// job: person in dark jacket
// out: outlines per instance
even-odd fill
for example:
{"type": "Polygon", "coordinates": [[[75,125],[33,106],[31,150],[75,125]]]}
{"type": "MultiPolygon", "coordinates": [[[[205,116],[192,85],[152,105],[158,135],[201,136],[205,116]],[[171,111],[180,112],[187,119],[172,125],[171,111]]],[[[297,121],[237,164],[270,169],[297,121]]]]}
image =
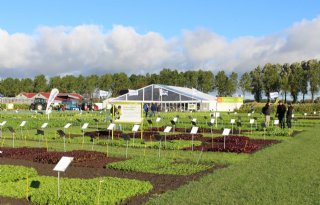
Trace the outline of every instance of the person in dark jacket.
{"type": "Polygon", "coordinates": [[[150,115],[155,117],[157,109],[157,107],[155,103],[152,103],[151,108],[152,114],[150,115]]]}
{"type": "Polygon", "coordinates": [[[268,101],[265,106],[262,108],[262,112],[265,116],[265,126],[268,127],[269,127],[270,121],[270,106],[268,101]]]}
{"type": "Polygon", "coordinates": [[[286,121],[288,128],[291,128],[292,123],[291,125],[293,111],[293,107],[291,103],[287,104],[289,105],[288,108],[286,115],[286,121]]]}
{"type": "Polygon", "coordinates": [[[280,102],[279,100],[279,103],[277,107],[276,118],[277,116],[279,120],[279,124],[281,128],[285,128],[285,119],[284,119],[286,111],[286,107],[281,100],[280,102]]]}

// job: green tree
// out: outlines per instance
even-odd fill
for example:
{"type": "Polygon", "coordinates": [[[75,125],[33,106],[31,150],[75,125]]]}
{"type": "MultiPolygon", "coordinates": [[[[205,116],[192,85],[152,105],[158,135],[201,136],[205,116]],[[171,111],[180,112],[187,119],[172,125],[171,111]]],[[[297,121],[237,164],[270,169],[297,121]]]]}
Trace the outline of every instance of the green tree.
{"type": "Polygon", "coordinates": [[[55,77],[51,77],[49,81],[49,85],[48,85],[50,90],[54,89],[52,88],[56,88],[60,91],[58,92],[64,92],[61,90],[63,90],[61,86],[62,86],[62,81],[60,77],[61,76],[53,76],[55,77]]]}
{"type": "Polygon", "coordinates": [[[245,93],[247,92],[251,92],[252,88],[251,87],[252,82],[251,81],[250,74],[247,72],[245,72],[241,77],[239,82],[239,86],[243,95],[244,100],[245,98],[245,93]]]}
{"type": "Polygon", "coordinates": [[[212,72],[211,71],[207,71],[199,70],[198,73],[198,89],[203,92],[207,93],[212,91],[213,90],[214,82],[214,76],[212,72]]]}
{"type": "Polygon", "coordinates": [[[20,87],[20,80],[18,79],[14,79],[10,77],[5,79],[4,79],[1,84],[1,91],[0,91],[4,96],[9,97],[14,97],[20,93],[21,92],[20,87]]]}
{"type": "Polygon", "coordinates": [[[44,75],[37,75],[36,77],[35,75],[34,82],[34,92],[38,93],[39,92],[44,92],[48,91],[48,88],[47,81],[44,75]]]}
{"type": "Polygon", "coordinates": [[[33,92],[34,88],[33,86],[34,86],[33,80],[29,78],[24,78],[26,79],[21,79],[20,84],[20,91],[23,92],[33,92]]]}
{"type": "Polygon", "coordinates": [[[250,73],[252,83],[251,88],[252,86],[252,91],[251,91],[254,96],[255,100],[258,102],[260,102],[262,99],[263,84],[262,77],[263,79],[263,74],[261,69],[259,65],[257,68],[256,68],[252,71],[250,73]]]}
{"type": "Polygon", "coordinates": [[[99,77],[99,88],[102,90],[108,91],[111,90],[113,81],[112,75],[110,74],[105,74],[99,77]]]}
{"type": "Polygon", "coordinates": [[[289,75],[290,89],[291,95],[293,99],[293,103],[296,103],[298,98],[298,95],[301,90],[301,83],[303,76],[304,73],[302,67],[301,68],[301,63],[294,63],[290,65],[291,74],[289,75]]]}
{"type": "Polygon", "coordinates": [[[277,64],[278,65],[271,64],[267,63],[262,70],[263,78],[262,77],[263,87],[264,91],[267,98],[269,101],[270,96],[270,92],[278,92],[280,91],[281,81],[280,77],[281,65],[277,64]]]}
{"type": "Polygon", "coordinates": [[[232,96],[236,91],[238,86],[238,74],[234,72],[232,72],[229,77],[228,80],[227,86],[225,87],[227,87],[227,91],[226,95],[228,96],[232,96]]]}
{"type": "Polygon", "coordinates": [[[302,78],[300,82],[301,82],[300,87],[301,85],[300,90],[303,96],[303,104],[305,100],[305,96],[308,92],[308,90],[309,78],[310,78],[309,73],[310,75],[309,70],[308,63],[304,61],[301,62],[302,72],[303,70],[302,74],[302,78]]]}
{"type": "Polygon", "coordinates": [[[121,72],[122,73],[115,73],[113,76],[112,93],[113,96],[118,96],[121,90],[129,89],[131,83],[128,77],[125,73],[121,72]]]}
{"type": "Polygon", "coordinates": [[[314,96],[319,90],[320,78],[320,64],[316,61],[318,60],[313,59],[308,61],[306,66],[307,66],[308,75],[309,81],[309,89],[311,94],[312,102],[314,102],[314,96]]]}
{"type": "Polygon", "coordinates": [[[280,75],[281,79],[280,87],[281,89],[284,93],[285,103],[287,102],[287,94],[290,90],[290,88],[291,84],[289,80],[289,76],[291,75],[291,70],[290,65],[286,63],[286,64],[283,65],[281,69],[280,75]]]}
{"type": "Polygon", "coordinates": [[[228,82],[229,80],[227,76],[224,71],[219,71],[215,77],[215,89],[217,90],[218,96],[227,96],[228,92],[228,86],[227,86],[229,82],[228,82]]]}
{"type": "Polygon", "coordinates": [[[134,89],[138,89],[144,87],[148,85],[148,82],[146,76],[142,75],[138,75],[132,74],[129,78],[129,79],[131,83],[131,88],[134,89]]]}

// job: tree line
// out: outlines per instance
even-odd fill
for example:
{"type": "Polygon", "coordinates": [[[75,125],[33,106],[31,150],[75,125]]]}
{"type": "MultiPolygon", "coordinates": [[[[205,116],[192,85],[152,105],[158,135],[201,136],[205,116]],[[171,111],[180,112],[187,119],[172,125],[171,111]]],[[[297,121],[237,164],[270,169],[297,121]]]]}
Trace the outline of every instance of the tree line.
{"type": "Polygon", "coordinates": [[[143,75],[139,75],[133,74],[129,76],[124,72],[119,73],[99,75],[80,76],[67,75],[62,77],[58,76],[54,76],[47,80],[44,75],[37,75],[34,79],[28,78],[21,79],[8,77],[0,81],[0,93],[8,97],[13,97],[22,92],[34,92],[49,91],[53,88],[58,88],[60,92],[68,93],[73,92],[84,94],[92,94],[95,89],[110,90],[114,96],[118,96],[120,91],[126,89],[137,89],[152,84],[161,84],[195,88],[206,93],[216,91],[219,96],[231,96],[239,90],[241,91],[244,97],[248,93],[252,93],[256,101],[260,102],[264,95],[268,100],[270,92],[283,92],[286,101],[287,95],[291,95],[294,103],[298,100],[298,96],[301,92],[304,101],[305,95],[310,93],[313,102],[315,94],[319,91],[320,81],[320,62],[314,59],[311,60],[282,65],[266,63],[263,67],[258,66],[249,72],[245,72],[240,76],[235,72],[228,74],[222,70],[218,71],[215,75],[212,71],[202,70],[178,71],[174,69],[164,68],[157,75],[156,73],[143,75]]]}

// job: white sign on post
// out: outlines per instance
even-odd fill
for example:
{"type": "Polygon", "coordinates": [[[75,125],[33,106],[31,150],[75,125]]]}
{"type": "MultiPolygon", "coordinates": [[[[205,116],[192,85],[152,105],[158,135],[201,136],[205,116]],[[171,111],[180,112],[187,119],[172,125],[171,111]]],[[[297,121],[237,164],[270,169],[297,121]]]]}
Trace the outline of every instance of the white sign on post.
{"type": "Polygon", "coordinates": [[[214,124],[215,120],[216,119],[212,118],[210,119],[210,123],[214,124]]]}
{"type": "Polygon", "coordinates": [[[59,161],[56,166],[55,166],[53,170],[56,171],[60,172],[64,172],[73,160],[73,157],[67,157],[63,156],[59,161]]]}
{"type": "Polygon", "coordinates": [[[220,113],[218,112],[216,112],[215,115],[215,117],[220,117],[220,113]]]}
{"type": "Polygon", "coordinates": [[[278,125],[279,124],[279,120],[274,120],[274,125],[278,125]]]}
{"type": "Polygon", "coordinates": [[[252,124],[254,123],[254,119],[250,119],[249,123],[252,124]]]}
{"type": "Polygon", "coordinates": [[[195,118],[193,118],[192,121],[195,122],[198,120],[195,118]]]}
{"type": "Polygon", "coordinates": [[[232,124],[236,123],[235,122],[235,119],[231,119],[230,122],[232,124]]]}
{"type": "Polygon", "coordinates": [[[66,129],[70,127],[71,125],[71,123],[67,123],[64,127],[66,129]]]}
{"type": "Polygon", "coordinates": [[[160,116],[159,118],[158,116],[156,119],[156,122],[160,122],[161,120],[160,116]]]}
{"type": "Polygon", "coordinates": [[[198,127],[192,127],[190,134],[197,134],[198,130],[198,127]]]}
{"type": "Polygon", "coordinates": [[[173,120],[175,122],[177,122],[177,117],[174,117],[173,120]]]}
{"type": "Polygon", "coordinates": [[[223,131],[222,135],[225,136],[230,134],[230,130],[232,129],[227,128],[226,127],[223,131]]]}
{"type": "Polygon", "coordinates": [[[115,125],[116,124],[112,123],[108,126],[107,130],[113,130],[115,126],[115,125]]]}
{"type": "Polygon", "coordinates": [[[22,121],[20,125],[20,127],[23,127],[26,123],[26,121],[22,121]]]}
{"type": "Polygon", "coordinates": [[[90,123],[84,123],[81,129],[84,129],[82,130],[86,129],[87,129],[87,128],[89,124],[90,123]]]}
{"type": "Polygon", "coordinates": [[[139,129],[140,125],[134,125],[132,129],[132,132],[137,132],[139,129]]]}
{"type": "Polygon", "coordinates": [[[171,131],[172,127],[171,126],[167,126],[164,130],[164,133],[169,133],[171,131]]]}
{"type": "Polygon", "coordinates": [[[64,172],[73,160],[75,158],[71,157],[67,157],[63,156],[59,161],[56,166],[55,166],[53,170],[58,172],[58,198],[60,198],[60,172],[64,172]]]}
{"type": "Polygon", "coordinates": [[[41,127],[41,129],[43,129],[47,127],[48,123],[43,123],[41,127]]]}

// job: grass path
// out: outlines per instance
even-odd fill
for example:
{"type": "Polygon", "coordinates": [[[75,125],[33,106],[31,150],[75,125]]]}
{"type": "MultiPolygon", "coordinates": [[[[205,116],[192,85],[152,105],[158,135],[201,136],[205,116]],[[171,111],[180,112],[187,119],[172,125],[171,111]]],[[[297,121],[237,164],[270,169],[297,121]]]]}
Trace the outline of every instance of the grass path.
{"type": "Polygon", "coordinates": [[[211,204],[223,204],[230,205],[235,204],[239,205],[262,204],[270,205],[279,204],[283,205],[320,204],[320,125],[305,132],[290,140],[285,141],[257,153],[248,159],[204,177],[199,181],[192,182],[185,186],[181,187],[177,190],[166,193],[150,200],[148,204],[211,204]]]}

